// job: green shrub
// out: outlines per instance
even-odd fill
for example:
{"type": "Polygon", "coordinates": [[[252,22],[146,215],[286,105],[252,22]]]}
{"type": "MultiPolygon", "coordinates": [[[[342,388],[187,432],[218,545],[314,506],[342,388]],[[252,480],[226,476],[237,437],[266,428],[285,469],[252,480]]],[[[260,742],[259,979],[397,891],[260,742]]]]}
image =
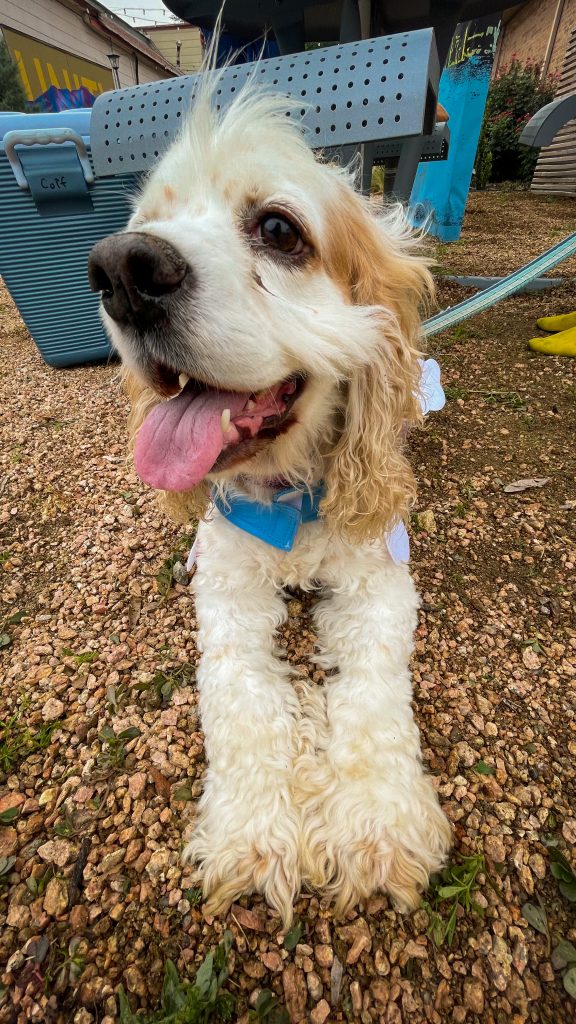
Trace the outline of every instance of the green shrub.
{"type": "Polygon", "coordinates": [[[478,188],[485,188],[488,182],[515,181],[527,183],[531,180],[538,155],[538,150],[520,145],[519,138],[525,125],[535,112],[554,98],[557,82],[556,77],[540,78],[540,65],[532,62],[523,64],[514,59],[490,84],[476,160],[476,180],[478,188]]]}
{"type": "Polygon", "coordinates": [[[26,101],[17,67],[12,60],[6,44],[0,38],[0,111],[26,111],[26,101]]]}

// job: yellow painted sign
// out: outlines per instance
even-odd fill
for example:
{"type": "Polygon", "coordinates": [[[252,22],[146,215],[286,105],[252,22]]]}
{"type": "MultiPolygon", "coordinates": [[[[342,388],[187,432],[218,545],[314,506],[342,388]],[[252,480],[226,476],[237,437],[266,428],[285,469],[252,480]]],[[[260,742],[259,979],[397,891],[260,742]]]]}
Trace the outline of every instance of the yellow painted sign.
{"type": "Polygon", "coordinates": [[[111,69],[100,66],[90,61],[66,52],[7,28],[2,28],[2,33],[11,55],[17,65],[27,101],[33,102],[50,90],[57,90],[61,100],[54,109],[58,109],[62,107],[91,105],[98,93],[115,88],[111,69]],[[77,99],[82,102],[66,102],[66,93],[77,93],[77,99]]]}

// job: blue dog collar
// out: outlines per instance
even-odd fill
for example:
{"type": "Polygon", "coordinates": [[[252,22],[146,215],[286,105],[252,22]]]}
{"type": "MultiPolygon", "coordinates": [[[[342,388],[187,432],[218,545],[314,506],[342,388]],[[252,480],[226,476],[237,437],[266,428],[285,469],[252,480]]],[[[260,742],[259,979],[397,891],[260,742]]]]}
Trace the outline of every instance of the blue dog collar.
{"type": "Polygon", "coordinates": [[[223,517],[234,525],[253,536],[283,551],[291,551],[299,528],[301,524],[314,521],[319,518],[319,506],[324,494],[323,484],[308,491],[302,491],[288,487],[277,491],[273,496],[270,504],[265,505],[241,496],[229,496],[225,501],[213,493],[212,498],[216,507],[223,517]]]}
{"type": "MultiPolygon", "coordinates": [[[[212,498],[215,506],[224,518],[238,528],[272,546],[286,552],[291,552],[301,524],[319,520],[319,506],[324,494],[323,484],[309,491],[286,488],[274,493],[271,504],[265,505],[241,496],[229,496],[225,501],[213,493],[212,498]]],[[[386,537],[386,544],[392,560],[397,564],[407,563],[410,558],[409,537],[403,522],[399,522],[386,537]]],[[[191,570],[196,561],[197,549],[195,540],[186,567],[191,570]]]]}

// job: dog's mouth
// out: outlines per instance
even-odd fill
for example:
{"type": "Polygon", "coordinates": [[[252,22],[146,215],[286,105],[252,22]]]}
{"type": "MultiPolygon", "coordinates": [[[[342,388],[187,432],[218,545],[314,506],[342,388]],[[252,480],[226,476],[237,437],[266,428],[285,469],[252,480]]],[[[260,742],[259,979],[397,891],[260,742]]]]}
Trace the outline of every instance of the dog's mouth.
{"type": "Polygon", "coordinates": [[[249,457],[286,430],[294,421],[292,410],[305,385],[304,376],[297,374],[259,392],[238,392],[218,389],[159,365],[154,367],[153,376],[159,390],[169,393],[181,388],[175,396],[155,407],[146,418],[139,431],[136,441],[134,459],[136,471],[144,482],[158,489],[173,491],[188,491],[202,481],[211,471],[224,469],[232,463],[249,457]]]}

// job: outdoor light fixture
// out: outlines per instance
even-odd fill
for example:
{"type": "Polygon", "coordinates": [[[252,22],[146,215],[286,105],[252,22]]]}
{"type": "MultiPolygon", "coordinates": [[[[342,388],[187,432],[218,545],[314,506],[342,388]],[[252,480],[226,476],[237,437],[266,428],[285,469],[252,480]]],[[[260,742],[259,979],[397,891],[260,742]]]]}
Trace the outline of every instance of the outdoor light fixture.
{"type": "Polygon", "coordinates": [[[107,55],[107,56],[111,66],[112,70],[114,84],[115,88],[120,88],[120,83],[118,71],[119,71],[120,55],[113,53],[107,54],[107,55]]]}

